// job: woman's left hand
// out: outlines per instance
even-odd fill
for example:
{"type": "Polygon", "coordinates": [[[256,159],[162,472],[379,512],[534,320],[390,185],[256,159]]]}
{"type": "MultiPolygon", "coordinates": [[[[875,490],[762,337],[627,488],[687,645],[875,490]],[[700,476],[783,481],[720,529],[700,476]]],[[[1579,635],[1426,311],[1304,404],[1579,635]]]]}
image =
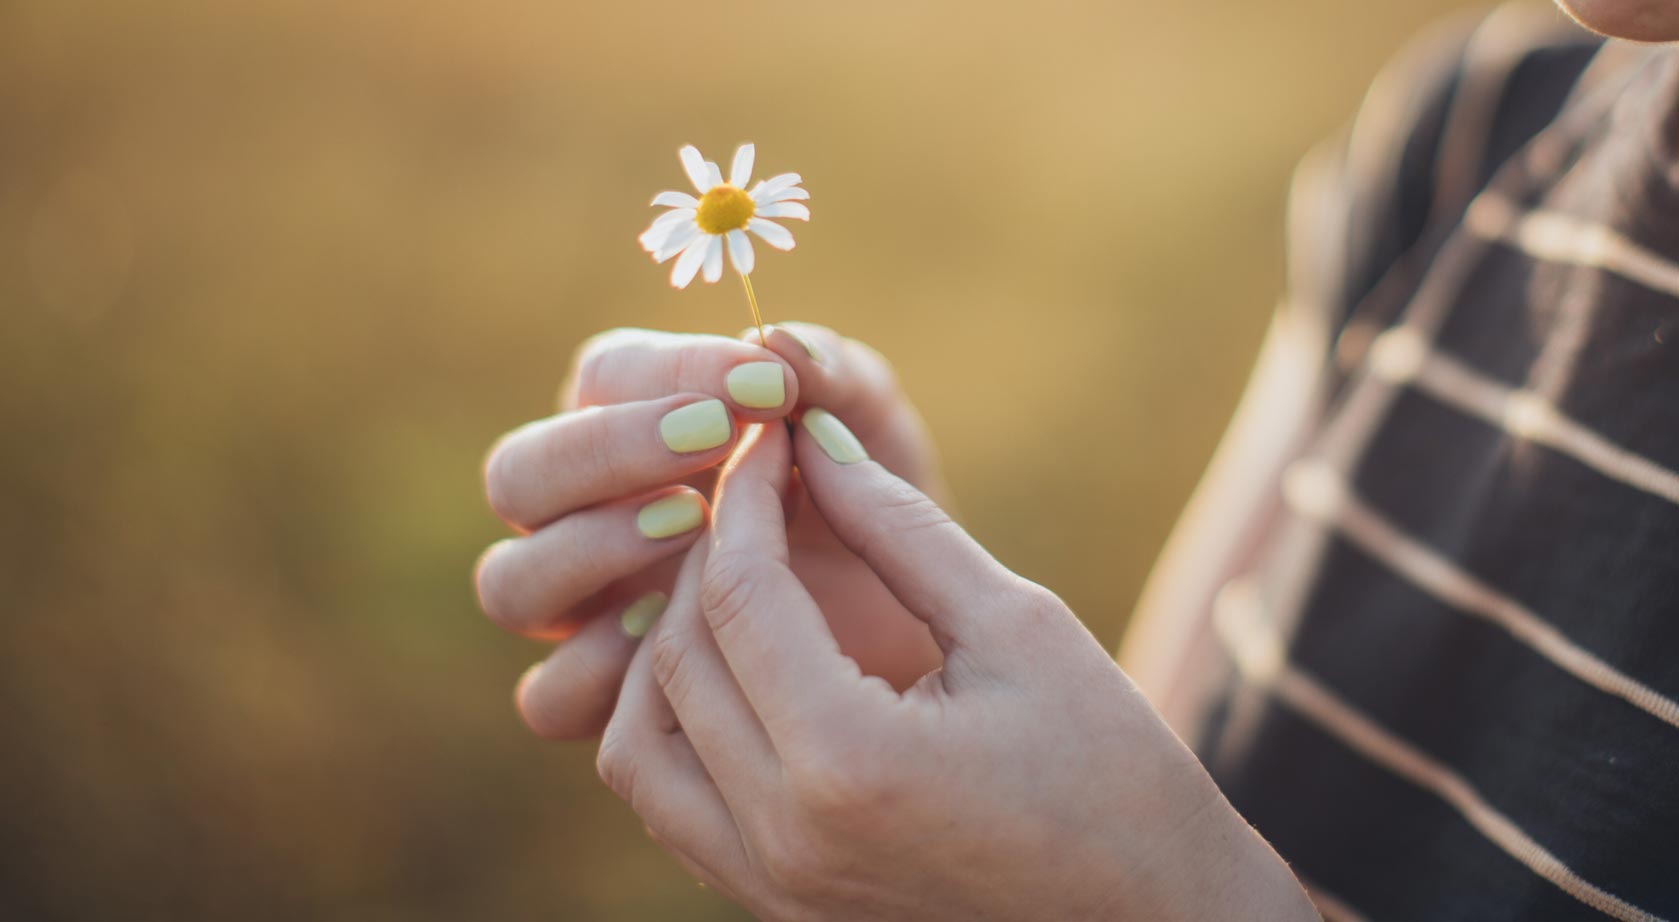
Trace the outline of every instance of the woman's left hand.
{"type": "Polygon", "coordinates": [[[901,694],[842,655],[809,593],[790,570],[781,499],[794,447],[782,426],[760,426],[723,476],[711,534],[689,553],[666,614],[636,654],[598,756],[601,776],[693,874],[762,917],[777,919],[1037,919],[1318,918],[1288,869],[1227,803],[1207,774],[1078,620],[1054,595],[1003,568],[923,494],[862,455],[835,416],[809,410],[796,436],[797,465],[811,498],[841,540],[867,563],[904,606],[927,622],[944,653],[944,667],[901,694]]]}

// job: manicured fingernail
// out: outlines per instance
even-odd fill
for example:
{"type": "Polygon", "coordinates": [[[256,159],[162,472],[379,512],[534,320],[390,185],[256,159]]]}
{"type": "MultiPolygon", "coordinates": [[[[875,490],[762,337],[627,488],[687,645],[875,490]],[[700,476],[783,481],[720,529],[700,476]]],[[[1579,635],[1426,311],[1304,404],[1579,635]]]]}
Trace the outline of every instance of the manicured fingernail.
{"type": "Polygon", "coordinates": [[[668,597],[662,592],[654,591],[643,596],[629,606],[620,616],[620,624],[625,633],[634,639],[643,637],[664,611],[668,603],[668,597]]]}
{"type": "Polygon", "coordinates": [[[647,538],[660,539],[686,533],[696,528],[704,521],[704,511],[700,496],[691,492],[679,492],[654,501],[642,507],[637,514],[637,527],[647,538]]]}
{"type": "Polygon", "coordinates": [[[740,365],[731,370],[726,377],[726,386],[732,399],[743,406],[756,409],[767,409],[780,407],[786,398],[782,366],[776,362],[753,362],[740,365]]]}
{"type": "Polygon", "coordinates": [[[710,399],[685,406],[667,413],[659,422],[660,437],[673,452],[686,453],[707,450],[725,444],[732,435],[732,425],[725,406],[720,399],[710,399]]]}
{"type": "Polygon", "coordinates": [[[845,465],[867,460],[869,456],[859,440],[838,418],[824,410],[812,408],[803,414],[802,424],[825,453],[835,462],[845,465]]]}
{"type": "Polygon", "coordinates": [[[784,326],[777,326],[772,328],[781,332],[795,340],[813,361],[822,362],[822,354],[809,339],[784,326]]]}

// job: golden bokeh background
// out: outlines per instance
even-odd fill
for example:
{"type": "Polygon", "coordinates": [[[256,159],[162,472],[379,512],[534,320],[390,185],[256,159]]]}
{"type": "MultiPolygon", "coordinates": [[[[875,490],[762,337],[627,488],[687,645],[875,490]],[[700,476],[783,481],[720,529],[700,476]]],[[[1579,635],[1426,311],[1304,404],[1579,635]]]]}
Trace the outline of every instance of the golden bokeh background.
{"type": "Polygon", "coordinates": [[[513,680],[541,649],[495,631],[477,615],[468,575],[478,550],[502,531],[481,502],[477,465],[497,433],[547,410],[571,350],[587,333],[618,324],[733,333],[747,322],[738,285],[673,290],[635,245],[652,192],[683,183],[674,151],[688,141],[723,162],[738,141],[757,141],[760,171],[803,173],[816,215],[791,255],[768,253],[755,279],[771,318],[821,321],[874,344],[894,360],[939,439],[965,521],[1003,561],[1060,592],[1110,646],[1235,400],[1281,282],[1281,217],[1288,172],[1306,147],[1347,120],[1380,63],[1453,0],[954,3],[743,3],[317,0],[14,0],[0,7],[0,572],[0,917],[726,919],[740,912],[689,882],[594,778],[592,746],[544,744],[525,734],[508,703],[513,680]]]}

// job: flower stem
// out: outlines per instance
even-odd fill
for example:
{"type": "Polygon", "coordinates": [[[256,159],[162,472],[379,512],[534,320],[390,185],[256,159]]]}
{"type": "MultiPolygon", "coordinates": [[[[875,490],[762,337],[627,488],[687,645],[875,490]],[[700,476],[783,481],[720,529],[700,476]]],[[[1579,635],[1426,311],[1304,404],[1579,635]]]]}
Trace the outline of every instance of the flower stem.
{"type": "Polygon", "coordinates": [[[767,339],[760,311],[755,294],[749,275],[742,273],[740,276],[743,282],[748,299],[753,318],[759,332],[761,344],[767,349],[767,339]]]}

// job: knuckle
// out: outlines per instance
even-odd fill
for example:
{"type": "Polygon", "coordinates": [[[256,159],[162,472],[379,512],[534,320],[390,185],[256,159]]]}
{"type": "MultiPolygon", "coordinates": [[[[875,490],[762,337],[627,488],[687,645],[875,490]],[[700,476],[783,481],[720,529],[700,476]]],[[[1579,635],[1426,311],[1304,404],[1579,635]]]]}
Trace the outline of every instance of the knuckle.
{"type": "Polygon", "coordinates": [[[672,357],[672,373],[674,381],[678,384],[695,380],[694,375],[702,353],[699,344],[694,342],[685,342],[674,350],[672,357]]]}
{"type": "Polygon", "coordinates": [[[1023,635],[1030,638],[1043,638],[1045,630],[1062,624],[1074,618],[1069,608],[1056,593],[1023,577],[1016,576],[1017,584],[1006,594],[1007,604],[1012,610],[1012,621],[1023,635]]]}
{"type": "Polygon", "coordinates": [[[541,738],[551,740],[569,739],[574,736],[561,701],[556,700],[556,695],[522,690],[517,705],[520,717],[531,732],[541,738]]]}
{"type": "Polygon", "coordinates": [[[867,821],[888,810],[914,776],[900,753],[891,724],[870,724],[866,730],[840,719],[830,725],[828,734],[801,742],[786,758],[787,788],[802,809],[831,821],[867,821]]]}
{"type": "Polygon", "coordinates": [[[893,776],[879,757],[836,746],[788,765],[788,786],[794,797],[804,810],[822,818],[854,821],[876,815],[891,802],[894,790],[893,776]]]}
{"type": "Polygon", "coordinates": [[[621,798],[633,804],[636,763],[624,734],[614,725],[609,725],[603,737],[597,754],[596,771],[603,783],[621,798]]]}
{"type": "Polygon", "coordinates": [[[653,637],[651,654],[653,674],[674,708],[686,699],[690,682],[687,659],[689,644],[684,631],[673,629],[668,624],[653,637]]]}
{"type": "Polygon", "coordinates": [[[505,521],[511,522],[516,521],[514,497],[515,493],[513,478],[510,471],[510,434],[498,440],[486,455],[482,469],[486,501],[493,513],[505,521]]]}
{"type": "Polygon", "coordinates": [[[938,527],[952,522],[946,512],[923,493],[904,481],[895,479],[889,484],[880,500],[881,507],[891,518],[891,527],[915,529],[938,527]]]}
{"type": "MultiPolygon", "coordinates": [[[[594,414],[580,426],[576,437],[579,443],[576,447],[585,460],[583,466],[593,481],[615,484],[622,482],[624,472],[621,457],[618,451],[618,440],[614,439],[603,416],[594,414]]],[[[552,469],[563,470],[564,464],[558,464],[552,469]]]]}
{"type": "Polygon", "coordinates": [[[795,827],[778,835],[762,857],[763,873],[776,892],[784,898],[798,898],[816,895],[832,877],[828,861],[820,850],[795,827]]]}
{"type": "Polygon", "coordinates": [[[688,339],[675,346],[671,354],[670,385],[672,390],[698,390],[708,392],[715,389],[716,382],[720,381],[725,357],[739,347],[735,341],[720,337],[705,336],[688,339]]]}
{"type": "Polygon", "coordinates": [[[579,344],[573,355],[572,363],[574,382],[572,391],[580,400],[591,400],[600,393],[605,364],[614,347],[612,343],[627,331],[623,328],[613,328],[592,335],[579,344]]]}
{"type": "Polygon", "coordinates": [[[586,656],[575,653],[576,645],[562,644],[549,661],[548,674],[553,678],[539,686],[521,687],[518,703],[520,713],[528,727],[537,735],[545,739],[562,740],[583,738],[597,734],[609,720],[611,704],[622,674],[586,656]]]}
{"type": "Polygon", "coordinates": [[[511,541],[502,541],[491,545],[480,555],[474,573],[474,585],[481,609],[489,619],[503,624],[508,614],[507,593],[505,570],[497,561],[504,558],[503,553],[511,541]]]}
{"type": "MultiPolygon", "coordinates": [[[[875,525],[874,534],[880,537],[888,535],[900,536],[920,532],[959,528],[944,510],[935,502],[906,482],[894,479],[884,490],[878,501],[879,515],[873,518],[875,525]]],[[[866,543],[872,539],[866,536],[862,539],[866,543]]]]}
{"type": "Polygon", "coordinates": [[[1021,577],[1019,589],[1023,603],[1030,612],[1041,617],[1062,617],[1069,614],[1069,608],[1057,593],[1039,584],[1021,577]]]}
{"type": "Polygon", "coordinates": [[[707,559],[700,586],[699,603],[713,631],[723,636],[749,607],[760,562],[739,551],[726,551],[715,554],[707,559]]]}
{"type": "Polygon", "coordinates": [[[575,688],[571,696],[573,703],[582,703],[586,700],[599,700],[615,691],[622,678],[622,669],[611,669],[597,657],[585,654],[577,644],[564,644],[556,652],[555,664],[564,672],[575,677],[575,688]]]}
{"type": "Polygon", "coordinates": [[[609,581],[620,573],[620,568],[614,565],[614,555],[608,544],[601,523],[588,521],[588,516],[576,516],[563,519],[548,528],[563,531],[555,535],[564,539],[560,549],[563,559],[556,556],[548,570],[556,581],[553,587],[557,594],[569,600],[580,597],[597,585],[609,581]]]}

